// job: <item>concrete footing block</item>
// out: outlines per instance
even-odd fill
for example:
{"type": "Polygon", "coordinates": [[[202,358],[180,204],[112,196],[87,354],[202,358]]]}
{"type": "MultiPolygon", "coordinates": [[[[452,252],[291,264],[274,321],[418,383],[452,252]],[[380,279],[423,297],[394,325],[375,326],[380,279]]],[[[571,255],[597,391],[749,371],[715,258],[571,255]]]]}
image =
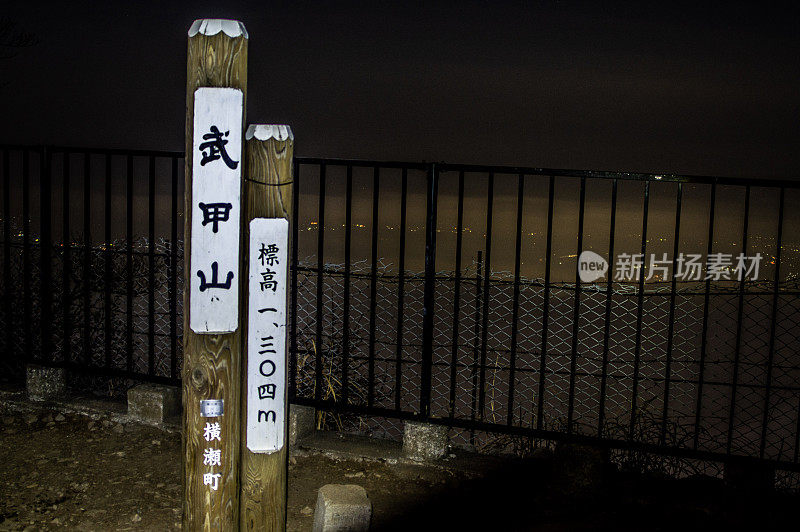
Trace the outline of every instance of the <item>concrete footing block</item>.
{"type": "Polygon", "coordinates": [[[332,532],[344,531],[357,532],[369,530],[372,508],[371,503],[364,488],[357,485],[346,485],[328,484],[319,489],[314,515],[313,532],[332,532]]]}
{"type": "Polygon", "coordinates": [[[290,447],[296,447],[302,439],[314,433],[316,426],[316,413],[315,408],[296,404],[290,404],[289,409],[289,443],[290,447]]]}
{"type": "Polygon", "coordinates": [[[444,457],[447,452],[448,440],[448,426],[420,422],[406,421],[404,424],[403,447],[403,452],[406,457],[417,461],[433,460],[444,457]]]}
{"type": "Polygon", "coordinates": [[[65,398],[67,390],[66,381],[66,370],[63,368],[55,368],[36,365],[28,365],[26,369],[26,391],[28,399],[34,401],[48,401],[61,400],[65,398]]]}
{"type": "Polygon", "coordinates": [[[142,421],[154,423],[162,423],[169,417],[180,413],[180,391],[178,387],[154,384],[141,384],[128,389],[128,415],[142,421]]]}

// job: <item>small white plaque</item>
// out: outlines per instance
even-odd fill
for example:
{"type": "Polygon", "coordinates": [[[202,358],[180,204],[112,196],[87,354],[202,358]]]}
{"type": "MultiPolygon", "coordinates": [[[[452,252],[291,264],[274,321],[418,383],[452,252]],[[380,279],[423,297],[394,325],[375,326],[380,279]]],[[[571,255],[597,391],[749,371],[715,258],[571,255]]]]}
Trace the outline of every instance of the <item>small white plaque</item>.
{"type": "Polygon", "coordinates": [[[217,399],[213,400],[201,400],[200,403],[201,417],[221,417],[224,413],[224,401],[221,399],[217,399]]]}
{"type": "Polygon", "coordinates": [[[247,418],[246,446],[249,450],[256,453],[270,453],[283,448],[286,418],[286,319],[288,255],[288,221],[281,218],[255,218],[250,223],[249,256],[248,324],[247,345],[247,418]]]}
{"type": "Polygon", "coordinates": [[[231,88],[201,87],[195,91],[194,100],[192,171],[192,210],[190,276],[190,328],[196,333],[222,333],[235,331],[238,326],[240,209],[240,178],[242,167],[243,94],[241,90],[231,88]]]}

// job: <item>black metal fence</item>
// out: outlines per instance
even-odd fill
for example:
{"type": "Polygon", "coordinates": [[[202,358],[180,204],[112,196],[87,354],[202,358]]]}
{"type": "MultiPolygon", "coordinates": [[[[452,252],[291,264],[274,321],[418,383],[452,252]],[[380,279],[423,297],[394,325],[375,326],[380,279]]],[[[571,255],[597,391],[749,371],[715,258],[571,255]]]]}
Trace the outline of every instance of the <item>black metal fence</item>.
{"type": "MultiPolygon", "coordinates": [[[[553,440],[569,438],[625,449],[712,460],[754,456],[783,469],[799,471],[800,381],[799,339],[793,330],[800,314],[798,205],[798,182],[460,165],[296,158],[290,331],[290,393],[292,401],[373,419],[425,419],[450,426],[472,442],[476,431],[553,440]],[[671,274],[684,265],[681,254],[727,254],[733,262],[718,277],[683,280],[645,264],[632,279],[614,280],[615,255],[656,255],[671,274]],[[581,283],[576,258],[587,249],[603,255],[611,265],[605,279],[581,283]],[[736,276],[735,257],[762,254],[758,278],[736,276]]],[[[182,300],[182,153],[3,147],[3,271],[4,367],[15,375],[26,361],[64,365],[80,372],[174,382],[179,378],[182,300]]]]}
{"type": "Polygon", "coordinates": [[[182,231],[182,153],[162,152],[8,146],[2,147],[3,211],[3,371],[8,376],[20,376],[25,363],[39,363],[70,368],[83,373],[177,383],[180,375],[180,343],[182,324],[182,253],[179,236],[182,231]]]}
{"type": "Polygon", "coordinates": [[[299,160],[296,173],[301,207],[296,211],[295,231],[312,230],[316,236],[316,264],[294,270],[294,297],[317,303],[313,308],[294,305],[292,352],[298,356],[293,393],[297,401],[342,412],[428,420],[464,429],[555,439],[573,438],[623,448],[721,460],[733,456],[758,457],[797,470],[800,366],[794,324],[798,318],[797,247],[797,214],[790,208],[799,198],[797,182],[437,164],[418,165],[353,161],[299,160]],[[730,271],[718,278],[681,282],[673,275],[647,280],[648,271],[629,281],[580,282],[576,258],[587,248],[604,253],[609,259],[622,252],[672,256],[666,261],[674,272],[682,252],[763,255],[759,279],[739,278],[730,271]],[[353,232],[362,225],[367,233],[361,240],[363,266],[353,271],[353,232]],[[318,199],[304,204],[312,213],[303,218],[303,181],[310,181],[318,199]],[[408,243],[412,220],[424,219],[424,237],[408,243]],[[373,197],[356,209],[353,174],[361,170],[359,194],[373,197]],[[327,242],[343,216],[339,251],[327,242]],[[331,223],[327,197],[337,198],[340,215],[331,223]],[[395,220],[383,220],[380,210],[399,203],[395,220]],[[408,271],[406,263],[411,253],[424,268],[408,271]],[[397,230],[396,242],[383,242],[383,234],[397,230]],[[398,266],[380,264],[387,255],[398,259],[398,266]],[[381,201],[388,187],[392,202],[381,201]],[[367,223],[354,223],[354,211],[367,223]]]}

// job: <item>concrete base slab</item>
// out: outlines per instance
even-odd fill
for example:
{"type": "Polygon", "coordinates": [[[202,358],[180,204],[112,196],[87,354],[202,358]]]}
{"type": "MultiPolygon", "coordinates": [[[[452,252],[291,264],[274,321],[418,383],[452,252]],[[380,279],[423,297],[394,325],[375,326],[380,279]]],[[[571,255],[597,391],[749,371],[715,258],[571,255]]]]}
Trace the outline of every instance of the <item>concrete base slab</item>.
{"type": "Polygon", "coordinates": [[[162,423],[169,417],[180,413],[180,390],[176,387],[154,384],[141,384],[128,389],[128,415],[138,420],[151,423],[162,423]]]}
{"type": "Polygon", "coordinates": [[[403,451],[406,457],[415,460],[423,461],[439,459],[446,455],[448,448],[448,426],[426,423],[406,421],[404,425],[403,446],[403,451]]]}
{"type": "Polygon", "coordinates": [[[313,532],[324,532],[345,531],[356,532],[369,530],[372,510],[371,503],[363,487],[356,485],[346,485],[328,484],[319,489],[315,512],[314,513],[313,532]]]}
{"type": "Polygon", "coordinates": [[[28,399],[34,401],[55,401],[64,399],[67,391],[66,384],[66,370],[62,368],[55,368],[36,365],[28,365],[26,369],[26,390],[28,399]]]}

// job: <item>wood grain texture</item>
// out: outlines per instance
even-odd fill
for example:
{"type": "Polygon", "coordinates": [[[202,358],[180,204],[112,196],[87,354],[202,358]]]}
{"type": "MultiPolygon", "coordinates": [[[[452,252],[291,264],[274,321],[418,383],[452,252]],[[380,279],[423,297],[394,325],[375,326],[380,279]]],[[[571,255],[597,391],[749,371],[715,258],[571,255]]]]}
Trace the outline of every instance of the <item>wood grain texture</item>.
{"type": "MultiPolygon", "coordinates": [[[[184,490],[182,526],[184,530],[236,530],[239,522],[239,423],[241,368],[242,356],[240,331],[227,334],[198,335],[192,332],[189,326],[189,288],[191,280],[191,248],[192,178],[193,102],[195,89],[201,86],[238,88],[243,92],[246,106],[247,62],[248,39],[243,36],[232,38],[221,32],[210,37],[199,33],[188,39],[187,70],[187,93],[185,179],[184,280],[183,377],[183,448],[184,490]],[[213,471],[221,473],[218,491],[213,491],[203,484],[203,474],[211,469],[203,464],[203,451],[208,445],[202,435],[206,420],[221,423],[222,439],[213,446],[222,450],[221,466],[215,466],[213,471]],[[204,418],[200,417],[200,403],[201,399],[223,399],[225,412],[221,418],[204,418]]],[[[246,287],[246,278],[240,274],[240,290],[246,287]]]]}
{"type": "MultiPolygon", "coordinates": [[[[263,217],[272,218],[283,217],[291,221],[293,139],[279,140],[272,138],[263,141],[253,138],[245,142],[245,182],[242,219],[243,245],[249,245],[249,222],[254,218],[263,217]]],[[[287,456],[288,434],[284,434],[284,448],[271,454],[253,453],[246,448],[246,421],[244,417],[248,407],[243,403],[241,429],[241,481],[242,487],[240,517],[242,530],[275,531],[284,531],[286,526],[286,510],[287,456]]],[[[243,305],[240,310],[243,329],[242,338],[246,339],[247,306],[243,305]]],[[[243,377],[242,391],[247,389],[246,373],[243,377]]],[[[288,369],[288,352],[284,352],[286,363],[288,369]]],[[[284,390],[288,390],[288,382],[284,382],[284,390]]],[[[250,273],[245,271],[242,275],[246,278],[250,273]]],[[[288,403],[283,406],[288,414],[288,403]]]]}

